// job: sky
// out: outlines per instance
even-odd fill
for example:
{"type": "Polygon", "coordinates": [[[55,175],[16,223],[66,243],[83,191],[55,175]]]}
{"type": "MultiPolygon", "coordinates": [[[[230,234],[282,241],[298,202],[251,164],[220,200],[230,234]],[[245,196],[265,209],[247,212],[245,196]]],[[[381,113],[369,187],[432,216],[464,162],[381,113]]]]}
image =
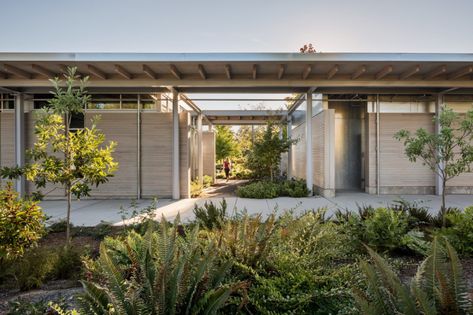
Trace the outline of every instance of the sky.
{"type": "MultiPolygon", "coordinates": [[[[295,52],[306,43],[312,43],[318,52],[440,52],[473,53],[473,0],[278,0],[82,0],[0,0],[0,52],[295,52]]],[[[256,107],[261,102],[229,102],[226,106],[236,109],[256,107]]],[[[197,102],[204,109],[216,109],[221,107],[221,102],[197,102]]],[[[272,108],[281,108],[281,102],[266,105],[272,108]]]]}
{"type": "Polygon", "coordinates": [[[331,52],[473,52],[473,17],[473,0],[283,0],[111,0],[0,0],[0,51],[7,52],[25,51],[30,52],[289,52],[296,51],[305,43],[313,43],[318,51],[331,52]]]}

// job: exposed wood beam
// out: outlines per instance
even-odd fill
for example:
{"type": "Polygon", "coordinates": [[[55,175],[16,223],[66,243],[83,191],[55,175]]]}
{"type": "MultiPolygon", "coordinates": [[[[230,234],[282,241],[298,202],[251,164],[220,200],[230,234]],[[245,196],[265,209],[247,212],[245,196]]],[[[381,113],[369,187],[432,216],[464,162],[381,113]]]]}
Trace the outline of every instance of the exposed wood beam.
{"type": "Polygon", "coordinates": [[[228,80],[231,80],[232,78],[232,66],[231,66],[227,64],[226,66],[225,64],[225,75],[226,75],[228,80]]]}
{"type": "Polygon", "coordinates": [[[175,77],[176,77],[179,81],[182,77],[180,72],[174,64],[171,64],[170,67],[170,71],[174,76],[175,77]]]}
{"type": "Polygon", "coordinates": [[[257,78],[257,68],[258,68],[257,64],[253,64],[252,69],[252,76],[253,80],[256,80],[257,78]]]}
{"type": "Polygon", "coordinates": [[[3,79],[7,79],[8,77],[6,73],[2,72],[0,72],[0,78],[3,79]]]}
{"type": "Polygon", "coordinates": [[[231,66],[228,64],[226,64],[225,67],[225,72],[227,79],[231,80],[232,78],[232,73],[231,66]]]}
{"type": "Polygon", "coordinates": [[[473,73],[473,66],[471,65],[458,70],[459,71],[454,72],[448,76],[448,80],[449,78],[450,80],[459,78],[469,74],[473,73]]]}
{"type": "Polygon", "coordinates": [[[331,79],[339,70],[339,66],[338,65],[334,65],[331,69],[327,74],[327,79],[331,79]]]}
{"type": "Polygon", "coordinates": [[[24,70],[18,68],[14,66],[8,64],[4,64],[3,67],[4,70],[9,73],[21,77],[25,79],[32,79],[32,74],[24,70]]]}
{"type": "Polygon", "coordinates": [[[285,70],[285,66],[286,67],[284,64],[280,64],[279,66],[278,73],[278,78],[279,80],[283,78],[285,70]]]}
{"type": "Polygon", "coordinates": [[[389,65],[385,67],[380,71],[376,74],[376,79],[378,80],[383,78],[387,75],[393,71],[393,66],[389,65]]]}
{"type": "Polygon", "coordinates": [[[310,74],[312,70],[312,66],[311,65],[307,65],[302,74],[302,79],[305,80],[306,80],[309,75],[310,74]]]}
{"type": "Polygon", "coordinates": [[[155,80],[158,78],[157,74],[147,65],[143,64],[145,65],[142,65],[142,69],[144,73],[152,79],[155,80]]]}
{"type": "Polygon", "coordinates": [[[359,67],[352,75],[351,79],[354,80],[358,78],[363,74],[366,72],[366,67],[367,66],[363,65],[359,67]]]}
{"type": "Polygon", "coordinates": [[[54,72],[47,69],[41,66],[36,64],[32,64],[32,70],[48,78],[53,78],[58,76],[54,73],[54,72]]]}
{"type": "Polygon", "coordinates": [[[401,73],[400,79],[403,80],[407,79],[414,75],[418,73],[421,69],[420,65],[416,65],[402,74],[401,73]]]}
{"type": "Polygon", "coordinates": [[[425,75],[425,79],[432,79],[446,72],[447,70],[446,66],[444,65],[443,65],[436,68],[427,74],[425,75]]]}
{"type": "Polygon", "coordinates": [[[90,71],[90,73],[101,79],[106,80],[107,78],[107,74],[105,72],[98,68],[92,65],[88,64],[87,67],[88,71],[90,71]]]}
{"type": "Polygon", "coordinates": [[[115,72],[120,75],[126,79],[131,80],[132,78],[132,77],[131,73],[122,67],[121,65],[115,64],[114,69],[115,72]]]}
{"type": "Polygon", "coordinates": [[[207,74],[205,69],[203,65],[201,64],[199,64],[198,67],[198,71],[202,79],[205,80],[207,79],[207,74]]]}

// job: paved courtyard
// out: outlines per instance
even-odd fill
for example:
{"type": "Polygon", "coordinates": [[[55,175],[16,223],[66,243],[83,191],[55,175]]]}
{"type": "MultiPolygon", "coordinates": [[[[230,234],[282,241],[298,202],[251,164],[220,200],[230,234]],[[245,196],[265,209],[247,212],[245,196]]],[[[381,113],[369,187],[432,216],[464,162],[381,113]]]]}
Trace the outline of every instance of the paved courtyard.
{"type": "MultiPolygon", "coordinates": [[[[250,199],[234,197],[225,197],[227,204],[227,214],[245,210],[251,214],[262,213],[266,215],[275,211],[280,212],[291,209],[296,213],[300,213],[310,209],[327,208],[327,214],[332,215],[336,209],[356,210],[359,205],[371,205],[375,207],[384,206],[402,198],[411,201],[422,201],[422,205],[428,206],[433,213],[439,210],[441,201],[439,196],[425,195],[387,195],[379,196],[356,192],[340,192],[333,198],[314,197],[300,198],[283,197],[272,199],[250,199]]],[[[132,222],[122,218],[123,213],[120,208],[129,210],[125,217],[129,218],[133,209],[129,209],[132,202],[136,204],[135,210],[143,209],[152,205],[152,200],[114,200],[84,200],[73,202],[73,208],[71,218],[73,225],[95,226],[102,221],[118,225],[132,222]]],[[[207,201],[220,202],[223,197],[208,197],[210,198],[173,200],[167,199],[160,199],[152,211],[153,215],[159,219],[162,215],[171,221],[179,212],[183,221],[193,220],[193,210],[195,203],[200,205],[207,201]]],[[[66,214],[66,201],[43,201],[41,205],[46,213],[50,218],[50,223],[64,218],[66,214]]],[[[463,208],[473,204],[473,195],[453,195],[447,197],[448,206],[463,208]]]]}

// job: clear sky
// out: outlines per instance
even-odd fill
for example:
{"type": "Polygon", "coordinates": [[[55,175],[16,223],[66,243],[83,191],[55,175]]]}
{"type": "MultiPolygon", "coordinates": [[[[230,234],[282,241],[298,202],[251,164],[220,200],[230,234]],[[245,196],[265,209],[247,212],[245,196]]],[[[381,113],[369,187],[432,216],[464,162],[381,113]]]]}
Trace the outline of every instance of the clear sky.
{"type": "Polygon", "coordinates": [[[318,51],[387,52],[473,52],[473,0],[262,0],[87,0],[0,0],[0,51],[63,52],[184,52],[295,51],[305,43],[312,42],[318,51]]]}

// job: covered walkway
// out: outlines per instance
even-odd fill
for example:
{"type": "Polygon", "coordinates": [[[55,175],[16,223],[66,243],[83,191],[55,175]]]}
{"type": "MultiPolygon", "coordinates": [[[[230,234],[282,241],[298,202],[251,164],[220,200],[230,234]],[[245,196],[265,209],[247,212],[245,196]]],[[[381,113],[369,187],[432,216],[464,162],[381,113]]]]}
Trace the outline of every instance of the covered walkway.
{"type": "MultiPolygon", "coordinates": [[[[324,208],[328,209],[327,215],[332,215],[336,209],[344,209],[356,211],[359,205],[371,205],[375,207],[381,207],[401,198],[411,201],[423,201],[422,205],[428,206],[434,214],[440,207],[441,202],[440,196],[428,195],[372,195],[364,193],[358,193],[340,192],[336,197],[330,198],[317,197],[297,198],[282,197],[273,199],[250,199],[234,197],[227,197],[227,213],[230,215],[238,211],[246,210],[251,214],[261,213],[266,216],[274,212],[280,213],[286,210],[293,210],[296,214],[313,209],[324,208]]],[[[71,220],[74,225],[93,226],[103,222],[119,225],[132,222],[137,219],[122,221],[119,207],[128,208],[133,200],[83,200],[73,203],[73,208],[71,220]]],[[[193,210],[195,203],[201,205],[207,201],[219,202],[223,199],[220,197],[213,198],[187,199],[176,200],[164,199],[158,200],[158,207],[152,212],[158,220],[163,214],[168,220],[172,220],[179,212],[183,221],[189,221],[194,219],[193,210]]],[[[51,223],[65,218],[65,201],[57,201],[43,201],[41,205],[47,215],[51,217],[51,223]]],[[[473,195],[447,196],[447,202],[450,207],[464,208],[473,204],[473,195]]],[[[140,200],[136,206],[141,209],[151,205],[151,200],[140,200]]]]}

